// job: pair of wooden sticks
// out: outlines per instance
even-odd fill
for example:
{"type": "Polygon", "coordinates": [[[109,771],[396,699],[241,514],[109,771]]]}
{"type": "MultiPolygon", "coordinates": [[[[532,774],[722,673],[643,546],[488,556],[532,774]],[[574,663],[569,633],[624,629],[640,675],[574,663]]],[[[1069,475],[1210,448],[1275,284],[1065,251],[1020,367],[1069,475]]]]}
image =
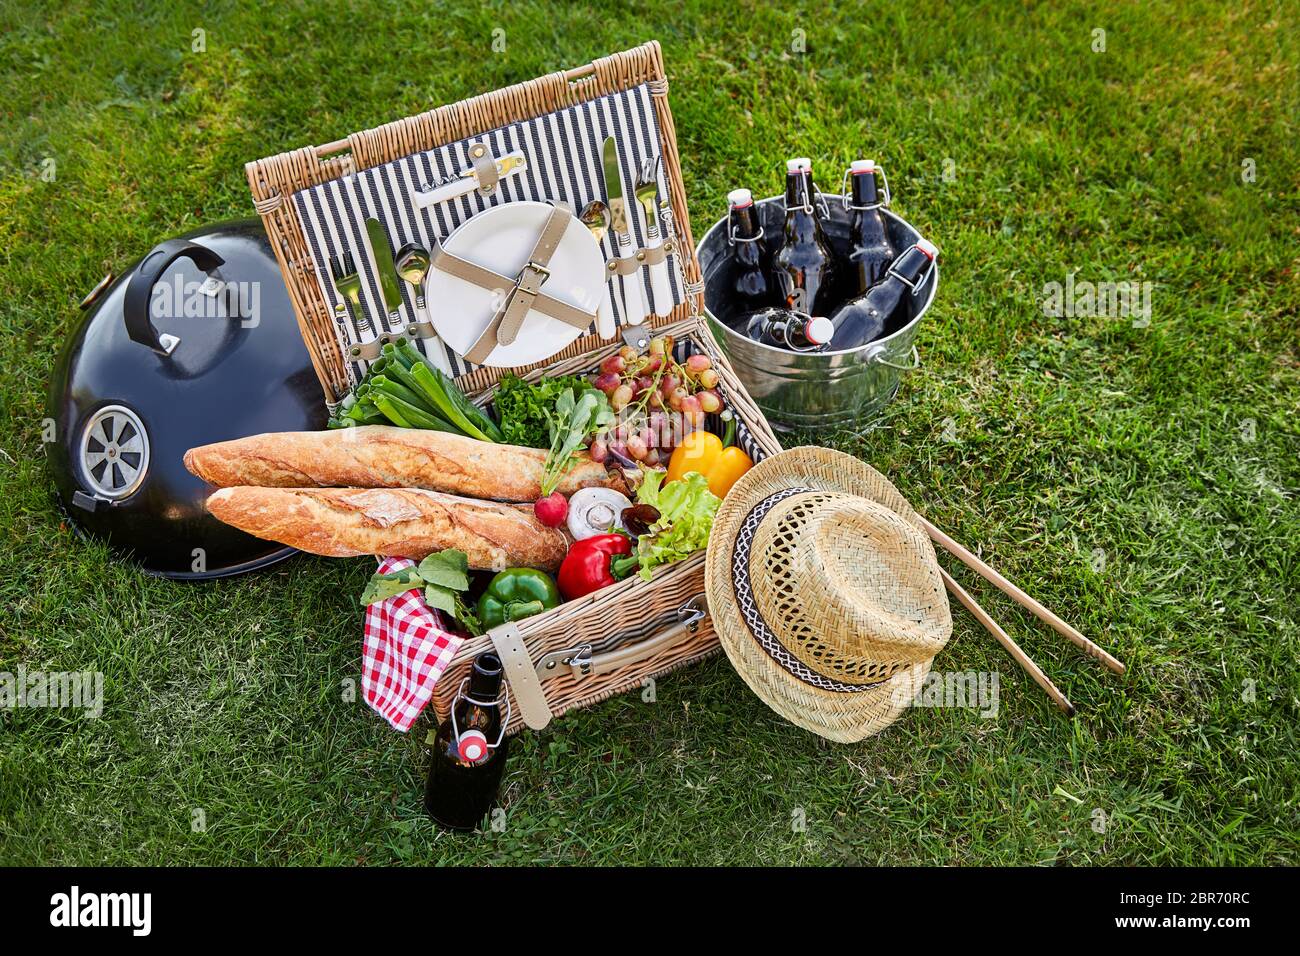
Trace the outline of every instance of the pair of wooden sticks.
{"type": "MultiPolygon", "coordinates": [[[[1124,664],[1082,634],[926,519],[919,516],[924,528],[932,540],[1068,639],[1088,655],[1100,661],[1114,673],[1123,674],[1126,668],[1124,664]]],[[[941,567],[941,574],[947,588],[970,613],[986,628],[1065,713],[1073,715],[1076,709],[1044,672],[965,590],[941,567]]]]}

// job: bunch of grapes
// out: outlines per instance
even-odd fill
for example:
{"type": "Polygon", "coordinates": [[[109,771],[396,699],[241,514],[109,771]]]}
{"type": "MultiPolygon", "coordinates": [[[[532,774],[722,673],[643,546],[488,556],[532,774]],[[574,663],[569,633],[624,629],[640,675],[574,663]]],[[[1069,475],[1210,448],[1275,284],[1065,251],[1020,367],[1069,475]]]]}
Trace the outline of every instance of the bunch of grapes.
{"type": "Polygon", "coordinates": [[[673,356],[673,338],[665,335],[651,339],[646,355],[641,355],[629,346],[603,360],[591,383],[609,397],[611,408],[619,415],[620,423],[613,431],[596,439],[590,449],[592,459],[602,462],[611,455],[629,464],[635,462],[655,467],[665,463],[672,450],[684,435],[703,427],[705,415],[722,412],[725,403],[718,389],[719,376],[709,356],[697,352],[680,363],[673,356]]]}

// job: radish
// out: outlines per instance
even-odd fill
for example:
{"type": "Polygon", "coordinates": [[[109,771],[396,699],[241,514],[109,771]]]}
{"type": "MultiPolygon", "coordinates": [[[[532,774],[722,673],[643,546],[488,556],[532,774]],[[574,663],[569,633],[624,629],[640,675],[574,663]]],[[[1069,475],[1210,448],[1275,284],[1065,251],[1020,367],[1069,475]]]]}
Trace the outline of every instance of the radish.
{"type": "Polygon", "coordinates": [[[546,527],[557,528],[564,524],[568,513],[568,501],[562,493],[557,491],[536,501],[534,505],[534,512],[537,519],[546,527]]]}

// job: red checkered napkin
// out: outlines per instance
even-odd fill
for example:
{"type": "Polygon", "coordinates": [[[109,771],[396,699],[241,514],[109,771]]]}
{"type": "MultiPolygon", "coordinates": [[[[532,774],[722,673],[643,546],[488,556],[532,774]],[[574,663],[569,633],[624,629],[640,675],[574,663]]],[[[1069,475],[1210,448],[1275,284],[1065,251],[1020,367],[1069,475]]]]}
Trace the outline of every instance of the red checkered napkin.
{"type": "MultiPolygon", "coordinates": [[[[396,729],[405,732],[409,729],[430,699],[439,676],[448,665],[464,638],[445,629],[439,612],[426,604],[418,588],[368,606],[365,617],[362,678],[363,694],[366,702],[396,729]]],[[[379,573],[387,573],[413,567],[415,562],[400,558],[385,558],[380,562],[379,573]]]]}

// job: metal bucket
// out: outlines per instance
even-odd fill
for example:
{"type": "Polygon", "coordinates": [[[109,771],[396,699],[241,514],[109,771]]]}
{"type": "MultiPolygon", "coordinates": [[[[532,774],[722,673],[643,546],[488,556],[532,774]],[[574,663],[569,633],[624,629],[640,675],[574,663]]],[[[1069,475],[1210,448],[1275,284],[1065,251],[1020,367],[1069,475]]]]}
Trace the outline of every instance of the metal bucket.
{"type": "MultiPolygon", "coordinates": [[[[916,291],[918,306],[914,318],[897,332],[854,349],[831,352],[797,353],[761,344],[727,326],[718,316],[728,317],[724,304],[732,268],[729,239],[729,219],[725,217],[710,228],[696,248],[705,284],[704,301],[711,328],[748,392],[773,427],[785,431],[804,428],[845,427],[868,428],[897,391],[903,374],[921,367],[914,341],[918,325],[935,297],[938,281],[937,262],[916,291]]],[[[849,229],[852,212],[839,197],[823,197],[824,230],[837,258],[848,257],[849,229]]],[[[765,236],[780,238],[784,222],[784,196],[776,196],[756,202],[765,236]]],[[[913,244],[921,235],[912,225],[887,209],[883,209],[891,242],[900,251],[913,244]]]]}

